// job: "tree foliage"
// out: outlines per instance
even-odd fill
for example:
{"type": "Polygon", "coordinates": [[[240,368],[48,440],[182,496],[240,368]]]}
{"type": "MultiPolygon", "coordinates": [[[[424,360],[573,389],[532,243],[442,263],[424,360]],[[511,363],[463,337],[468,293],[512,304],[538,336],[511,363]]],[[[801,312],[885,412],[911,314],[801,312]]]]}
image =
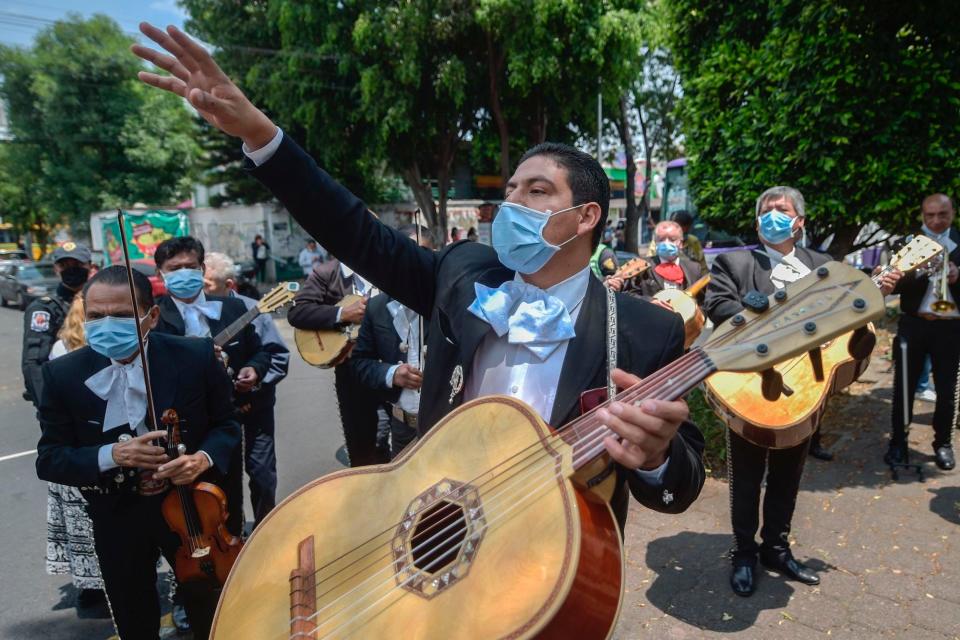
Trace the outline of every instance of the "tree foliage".
{"type": "Polygon", "coordinates": [[[861,224],[874,220],[890,231],[901,231],[915,223],[921,197],[935,191],[955,192],[960,185],[960,49],[956,31],[949,28],[954,16],[953,6],[946,2],[903,3],[892,0],[857,2],[850,0],[772,0],[754,3],[731,3],[718,0],[668,0],[671,45],[683,82],[682,116],[692,185],[701,215],[732,231],[753,227],[753,200],[766,187],[785,183],[801,189],[808,202],[811,222],[820,236],[836,233],[831,252],[838,256],[848,251],[861,224]]]}
{"type": "Polygon", "coordinates": [[[100,15],[86,20],[73,16],[39,32],[31,49],[0,47],[0,72],[4,78],[0,93],[7,104],[12,139],[0,155],[0,171],[9,181],[0,194],[5,212],[27,230],[32,224],[47,228],[58,221],[82,221],[92,211],[141,203],[169,203],[189,196],[193,169],[199,153],[191,116],[178,99],[145,88],[135,77],[140,64],[128,52],[131,41],[111,19],[100,15]]]}

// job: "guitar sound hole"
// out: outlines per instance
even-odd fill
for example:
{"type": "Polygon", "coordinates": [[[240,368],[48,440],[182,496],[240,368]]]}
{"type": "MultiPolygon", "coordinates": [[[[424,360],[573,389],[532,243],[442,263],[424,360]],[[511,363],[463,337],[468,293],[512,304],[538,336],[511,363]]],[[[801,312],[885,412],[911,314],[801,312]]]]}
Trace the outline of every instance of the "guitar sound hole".
{"type": "Polygon", "coordinates": [[[417,569],[433,573],[439,572],[448,564],[456,560],[465,538],[467,528],[464,511],[460,505],[444,501],[443,500],[425,511],[416,524],[411,541],[413,563],[417,569]]]}

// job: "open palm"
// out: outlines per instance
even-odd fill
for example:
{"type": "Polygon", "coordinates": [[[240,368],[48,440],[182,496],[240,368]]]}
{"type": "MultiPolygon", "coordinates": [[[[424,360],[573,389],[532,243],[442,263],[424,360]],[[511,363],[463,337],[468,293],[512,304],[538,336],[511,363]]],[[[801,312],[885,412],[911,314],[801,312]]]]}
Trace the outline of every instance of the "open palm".
{"type": "Polygon", "coordinates": [[[255,107],[232,81],[219,67],[207,51],[176,27],[170,26],[164,31],[145,22],[140,24],[140,31],[169,53],[168,55],[138,44],[130,47],[134,54],[168,72],[169,76],[143,71],[137,74],[144,83],[176,94],[187,99],[207,121],[227,134],[243,138],[251,148],[258,148],[270,140],[276,128],[264,114],[255,107]]]}

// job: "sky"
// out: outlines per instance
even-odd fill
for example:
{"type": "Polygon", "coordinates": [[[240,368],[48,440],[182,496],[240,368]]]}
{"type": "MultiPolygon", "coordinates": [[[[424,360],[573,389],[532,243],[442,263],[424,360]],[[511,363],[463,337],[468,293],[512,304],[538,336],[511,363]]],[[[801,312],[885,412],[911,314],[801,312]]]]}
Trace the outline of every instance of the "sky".
{"type": "Polygon", "coordinates": [[[0,0],[0,44],[11,45],[30,45],[37,32],[72,12],[87,17],[96,13],[104,14],[112,18],[128,33],[139,36],[137,24],[145,20],[161,26],[172,24],[182,27],[186,16],[185,11],[177,5],[176,0],[41,0],[34,2],[27,0],[0,0]]]}

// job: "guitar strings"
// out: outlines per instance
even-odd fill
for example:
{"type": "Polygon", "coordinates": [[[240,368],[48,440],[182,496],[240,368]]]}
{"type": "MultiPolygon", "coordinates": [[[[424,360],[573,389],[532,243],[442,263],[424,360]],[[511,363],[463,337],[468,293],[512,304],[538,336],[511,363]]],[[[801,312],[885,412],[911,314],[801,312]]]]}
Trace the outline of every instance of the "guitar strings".
{"type": "MultiPolygon", "coordinates": [[[[574,465],[592,458],[596,455],[594,451],[603,451],[603,439],[613,434],[605,425],[597,422],[590,437],[574,446],[574,465]]],[[[681,376],[670,381],[666,388],[661,388],[657,397],[665,398],[678,396],[712,371],[704,364],[686,372],[681,376]]],[[[373,574],[347,593],[342,595],[309,617],[299,617],[292,620],[308,620],[317,616],[321,612],[356,590],[378,574],[373,574]]],[[[631,402],[641,396],[641,389],[622,394],[624,402],[631,402]]],[[[429,565],[409,578],[403,584],[417,577],[447,554],[443,554],[429,565]]],[[[504,479],[504,483],[517,480],[520,475],[531,475],[529,471],[527,474],[514,474],[504,479]]],[[[507,492],[503,491],[487,498],[486,506],[492,505],[494,499],[507,492]]],[[[502,519],[502,514],[490,520],[482,529],[490,528],[497,520],[502,519]]],[[[555,467],[557,462],[552,457],[542,459],[550,467],[555,467]]],[[[551,477],[544,486],[550,485],[563,475],[562,472],[551,477]]],[[[439,542],[436,548],[426,553],[425,557],[442,548],[443,542],[439,542]]],[[[383,584],[392,583],[399,574],[395,574],[383,584]]],[[[457,531],[444,542],[448,542],[454,537],[459,536],[461,532],[457,531]]],[[[540,472],[543,468],[536,468],[531,472],[540,472]]],[[[433,540],[429,540],[419,546],[428,544],[433,540]]],[[[448,529],[460,521],[448,525],[448,529]]],[[[390,567],[384,567],[379,573],[390,567]]],[[[367,596],[361,596],[361,601],[367,596]]],[[[345,609],[337,613],[342,613],[345,609]]]]}

